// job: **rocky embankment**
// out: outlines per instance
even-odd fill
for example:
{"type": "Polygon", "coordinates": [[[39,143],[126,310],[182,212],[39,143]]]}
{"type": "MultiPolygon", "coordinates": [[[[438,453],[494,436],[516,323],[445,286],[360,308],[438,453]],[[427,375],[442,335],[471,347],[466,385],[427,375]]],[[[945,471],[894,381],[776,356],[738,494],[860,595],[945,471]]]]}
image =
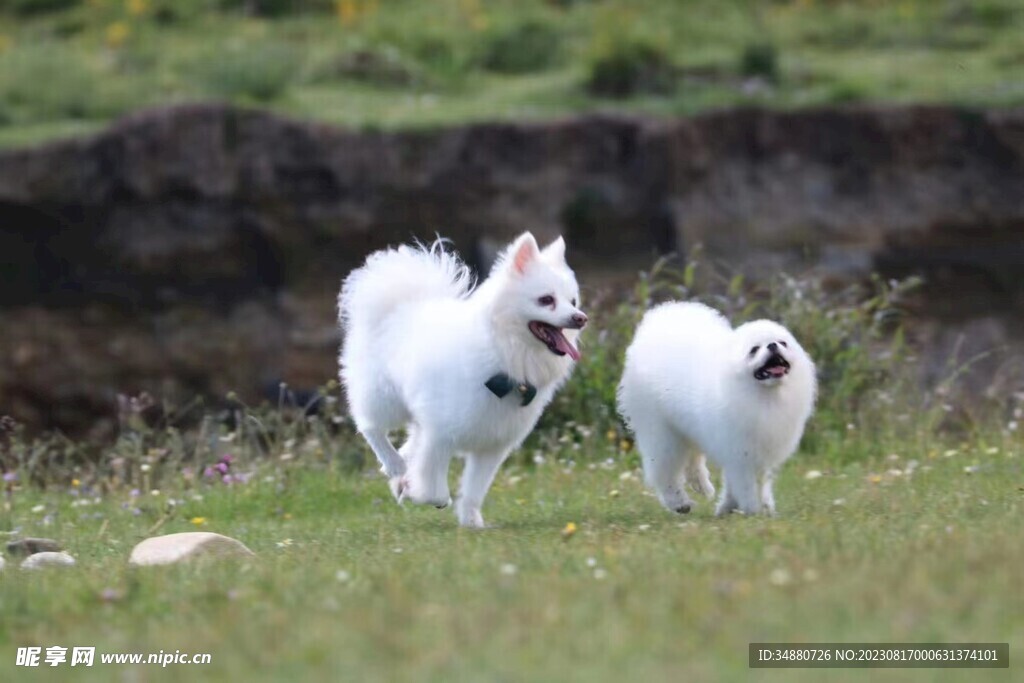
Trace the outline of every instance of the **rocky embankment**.
{"type": "Polygon", "coordinates": [[[98,433],[110,427],[118,393],[146,392],[175,399],[237,391],[250,401],[274,391],[281,380],[300,388],[314,387],[336,373],[335,298],[341,277],[370,251],[393,242],[444,234],[482,266],[501,242],[526,228],[545,238],[566,234],[577,269],[646,266],[653,254],[704,244],[707,254],[755,271],[814,266],[845,279],[877,270],[892,276],[921,271],[930,281],[927,309],[936,348],[950,345],[963,329],[978,348],[1022,340],[1024,249],[1024,110],[981,111],[939,107],[841,109],[792,112],[731,111],[678,120],[590,117],[538,124],[493,124],[427,132],[354,132],[213,104],[146,111],[118,122],[98,135],[0,154],[0,410],[36,427],[98,433]]]}

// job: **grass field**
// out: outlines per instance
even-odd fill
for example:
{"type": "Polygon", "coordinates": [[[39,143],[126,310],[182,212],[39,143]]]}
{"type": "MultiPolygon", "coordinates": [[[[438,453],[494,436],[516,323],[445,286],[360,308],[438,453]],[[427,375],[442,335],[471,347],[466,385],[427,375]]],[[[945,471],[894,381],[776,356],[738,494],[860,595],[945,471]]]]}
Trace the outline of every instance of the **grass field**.
{"type": "MultiPolygon", "coordinates": [[[[78,506],[70,491],[17,493],[8,519],[25,534],[56,536],[78,557],[79,568],[36,574],[9,567],[0,580],[0,675],[6,681],[32,678],[13,666],[16,645],[96,645],[99,652],[210,652],[213,663],[198,672],[204,679],[245,680],[293,677],[306,680],[737,680],[747,677],[746,648],[750,641],[1009,641],[1015,657],[1024,641],[1020,519],[1024,504],[1024,450],[1019,442],[997,446],[968,443],[953,451],[912,449],[837,468],[827,456],[803,452],[786,467],[778,488],[778,518],[713,518],[709,502],[685,518],[664,511],[640,484],[634,458],[611,445],[585,455],[593,464],[556,459],[504,468],[484,510],[496,528],[480,532],[458,529],[450,511],[397,507],[379,477],[356,476],[324,464],[263,467],[249,484],[104,496],[96,505],[78,506]],[[195,530],[192,518],[204,518],[202,528],[241,538],[259,555],[253,562],[135,571],[126,568],[126,553],[160,518],[170,496],[182,501],[159,531],[195,530]]],[[[828,671],[828,680],[1010,680],[1011,672],[893,671],[828,671]]],[[[196,667],[99,666],[70,673],[65,664],[61,679],[106,680],[134,667],[131,680],[194,680],[196,667]]],[[[823,680],[822,671],[759,671],[760,680],[823,680]]]]}
{"type": "Polygon", "coordinates": [[[565,0],[237,0],[0,0],[0,145],[16,145],[92,130],[118,115],[145,106],[202,99],[222,99],[354,127],[429,127],[474,121],[543,119],[583,111],[624,111],[673,116],[738,105],[790,107],[858,102],[934,102],[1002,106],[1024,103],[1024,6],[1017,0],[565,0]]]}
{"type": "MultiPolygon", "coordinates": [[[[826,292],[811,282],[783,277],[754,288],[735,277],[722,281],[694,261],[680,271],[657,266],[617,305],[594,303],[582,361],[531,437],[503,468],[483,510],[489,530],[460,530],[451,512],[396,505],[342,408],[336,384],[325,386],[319,411],[311,416],[282,406],[197,409],[202,417],[187,430],[148,414],[149,401],[126,402],[118,442],[96,448],[56,436],[33,438],[0,420],[0,463],[5,474],[0,529],[9,536],[55,537],[78,559],[78,567],[30,574],[10,562],[0,577],[0,680],[47,679],[47,673],[14,667],[17,646],[96,646],[98,653],[210,653],[208,667],[102,666],[60,674],[78,680],[206,680],[746,680],[748,642],[1009,642],[1015,658],[1024,644],[1023,546],[1020,521],[1024,506],[1024,395],[961,397],[954,381],[923,389],[915,379],[915,354],[894,322],[910,283],[875,283],[875,293],[826,292]],[[683,517],[663,510],[641,483],[638,455],[610,406],[624,348],[639,312],[666,296],[703,299],[725,309],[736,321],[766,314],[786,322],[817,362],[821,396],[799,452],[784,468],[777,490],[779,514],[776,518],[712,517],[710,501],[683,517]],[[240,539],[258,553],[255,560],[132,571],[126,564],[131,546],[149,535],[190,530],[216,531],[240,539]]],[[[756,680],[1015,680],[1013,670],[757,671],[756,680]]]]}

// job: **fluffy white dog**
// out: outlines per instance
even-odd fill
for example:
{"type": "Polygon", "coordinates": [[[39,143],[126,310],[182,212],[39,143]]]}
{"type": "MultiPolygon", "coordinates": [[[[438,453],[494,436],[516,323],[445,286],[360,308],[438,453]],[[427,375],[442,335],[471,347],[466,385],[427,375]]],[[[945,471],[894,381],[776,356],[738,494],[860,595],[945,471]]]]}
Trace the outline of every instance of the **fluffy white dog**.
{"type": "Polygon", "coordinates": [[[773,478],[778,467],[795,451],[813,407],[816,393],[815,368],[810,358],[786,328],[769,320],[757,320],[733,329],[720,313],[699,303],[666,303],[650,310],[642,321],[626,354],[625,371],[619,387],[619,410],[634,430],[647,481],[666,508],[681,513],[689,512],[692,502],[684,489],[685,484],[708,497],[715,495],[702,452],[723,470],[725,485],[715,514],[723,515],[737,509],[747,514],[774,513],[773,478]]]}
{"type": "Polygon", "coordinates": [[[444,507],[451,502],[447,477],[451,457],[462,456],[466,461],[456,513],[462,526],[483,527],[481,505],[500,465],[528,434],[578,358],[577,336],[588,320],[579,307],[579,290],[574,274],[565,261],[565,242],[560,238],[541,251],[531,233],[523,233],[498,259],[489,278],[475,289],[468,268],[439,241],[430,248],[405,246],[376,252],[345,280],[338,300],[344,337],[340,359],[341,376],[356,425],[378,458],[398,500],[444,507]],[[408,437],[399,451],[389,440],[389,431],[404,428],[408,437]]]}

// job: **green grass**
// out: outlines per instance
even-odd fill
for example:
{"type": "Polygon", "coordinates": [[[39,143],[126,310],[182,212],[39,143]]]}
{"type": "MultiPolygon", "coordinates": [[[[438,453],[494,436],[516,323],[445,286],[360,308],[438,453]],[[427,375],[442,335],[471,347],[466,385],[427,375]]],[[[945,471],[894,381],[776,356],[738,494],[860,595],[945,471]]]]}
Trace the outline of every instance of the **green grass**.
{"type": "MultiPolygon", "coordinates": [[[[246,486],[169,484],[161,493],[130,500],[124,491],[76,508],[69,490],[15,492],[6,520],[24,533],[60,538],[78,559],[78,568],[26,574],[9,565],[0,582],[0,677],[20,681],[27,672],[13,667],[16,645],[95,645],[99,652],[199,652],[212,654],[213,664],[201,670],[202,679],[409,680],[735,680],[747,677],[746,648],[750,641],[1009,641],[1015,654],[1024,643],[1024,596],[1019,587],[1024,548],[1020,542],[1024,446],[1019,440],[994,447],[966,443],[948,458],[942,451],[907,451],[835,469],[828,454],[800,453],[786,467],[778,485],[779,517],[715,519],[707,501],[685,518],[662,510],[639,481],[634,456],[596,441],[573,467],[564,453],[537,466],[507,465],[490,495],[484,512],[495,528],[484,531],[459,530],[450,511],[396,506],[380,477],[346,474],[333,465],[296,462],[267,466],[246,486]],[[190,518],[206,517],[203,528],[241,538],[259,555],[254,561],[133,571],[125,567],[128,550],[161,518],[168,497],[181,498],[159,532],[194,530],[190,518]],[[910,476],[887,471],[905,471],[911,459],[920,463],[910,476]],[[138,517],[120,506],[123,501],[144,510],[138,517]],[[578,531],[566,539],[562,529],[572,521],[578,531]],[[819,479],[804,478],[812,468],[825,472],[819,479]]],[[[872,680],[979,680],[969,672],[881,671],[872,680]]],[[[139,665],[143,680],[194,680],[196,669],[179,665],[160,671],[139,665]]],[[[761,680],[823,680],[821,671],[761,671],[761,680]]],[[[76,680],[106,680],[126,673],[111,665],[76,672],[76,680]]],[[[836,671],[828,679],[863,680],[866,672],[836,671]]],[[[1004,671],[983,673],[982,680],[1011,680],[1004,671]]]]}
{"type": "Polygon", "coordinates": [[[785,108],[848,102],[947,102],[1008,107],[1024,102],[1020,69],[1024,61],[1024,8],[1018,0],[877,2],[870,0],[591,0],[579,3],[536,0],[394,0],[252,4],[286,10],[247,16],[244,3],[152,0],[70,0],[45,11],[21,11],[17,6],[48,7],[32,1],[0,4],[0,145],[28,144],[100,123],[137,107],[207,98],[267,106],[284,113],[355,127],[422,128],[475,121],[541,119],[584,111],[613,110],[672,117],[740,104],[785,108]],[[594,95],[587,86],[611,66],[617,75],[637,82],[615,85],[619,96],[594,95]],[[750,88],[751,54],[772,54],[770,84],[750,88]],[[385,71],[361,73],[332,68],[358,54],[389,67],[385,71]],[[331,11],[332,4],[355,12],[331,11]]]}

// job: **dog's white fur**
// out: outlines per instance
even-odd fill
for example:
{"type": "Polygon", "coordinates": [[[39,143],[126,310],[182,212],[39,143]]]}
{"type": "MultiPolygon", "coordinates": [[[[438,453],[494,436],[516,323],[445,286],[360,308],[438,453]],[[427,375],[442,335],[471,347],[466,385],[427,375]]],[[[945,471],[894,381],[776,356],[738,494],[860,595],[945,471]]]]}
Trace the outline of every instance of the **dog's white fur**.
{"type": "MultiPolygon", "coordinates": [[[[346,278],[338,300],[344,337],[340,358],[341,374],[355,424],[379,459],[397,499],[443,507],[451,502],[447,474],[452,456],[466,457],[456,514],[462,526],[483,527],[481,505],[500,465],[530,432],[553,395],[571,373],[572,358],[557,355],[531,333],[527,323],[537,320],[565,329],[586,319],[578,307],[579,291],[575,277],[565,260],[565,242],[560,238],[541,251],[531,233],[524,233],[500,256],[487,280],[474,289],[469,269],[438,240],[431,248],[405,246],[376,252],[346,278]],[[536,385],[537,393],[530,405],[523,407],[516,391],[499,399],[484,384],[498,372],[536,385]],[[408,438],[398,451],[392,445],[388,432],[405,427],[408,438]],[[538,299],[551,294],[556,304],[542,307],[538,299]]],[[[579,330],[563,329],[564,337],[575,347],[579,330]]]]}
{"type": "Polygon", "coordinates": [[[645,315],[626,354],[625,368],[618,395],[620,411],[634,430],[647,481],[667,509],[687,513],[693,503],[684,489],[685,484],[708,497],[715,495],[702,452],[723,470],[724,486],[715,514],[724,514],[737,509],[747,514],[774,513],[773,478],[778,467],[795,451],[813,407],[816,393],[815,367],[807,354],[786,328],[769,320],[757,320],[733,329],[720,312],[698,303],[667,303],[654,308],[645,315]],[[767,345],[772,344],[791,365],[787,375],[760,380],[753,375],[773,354],[767,345]]]}

